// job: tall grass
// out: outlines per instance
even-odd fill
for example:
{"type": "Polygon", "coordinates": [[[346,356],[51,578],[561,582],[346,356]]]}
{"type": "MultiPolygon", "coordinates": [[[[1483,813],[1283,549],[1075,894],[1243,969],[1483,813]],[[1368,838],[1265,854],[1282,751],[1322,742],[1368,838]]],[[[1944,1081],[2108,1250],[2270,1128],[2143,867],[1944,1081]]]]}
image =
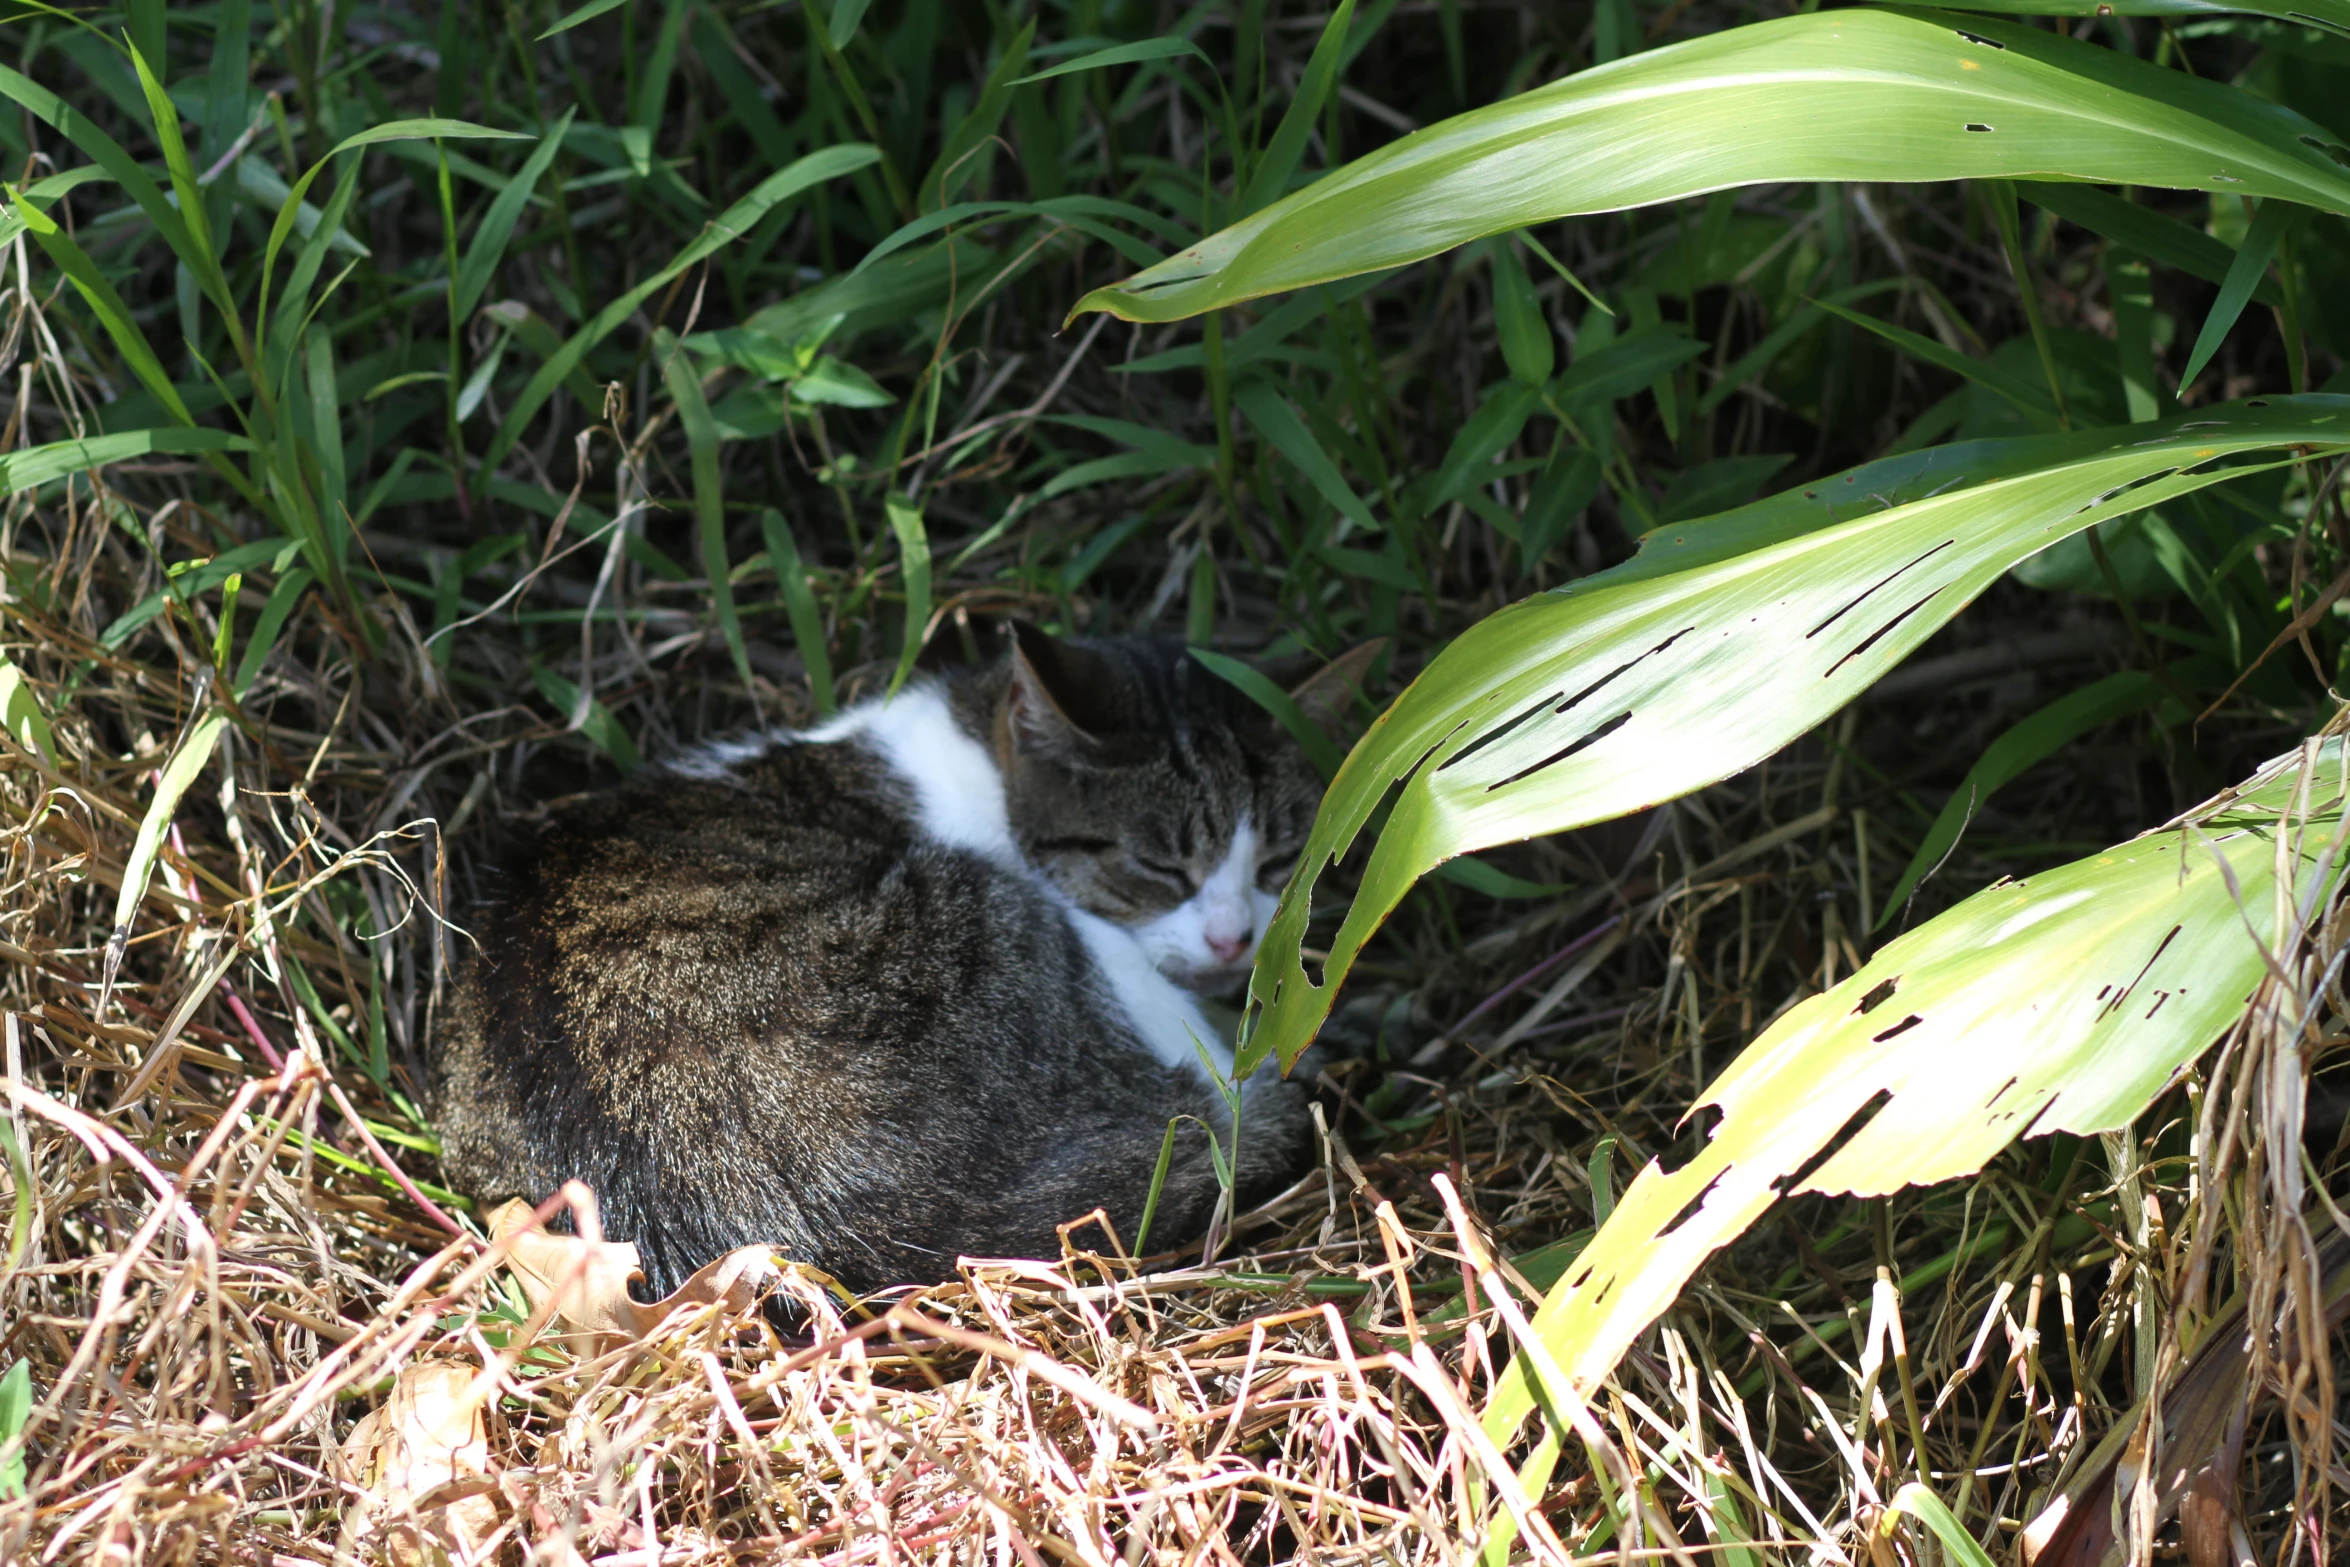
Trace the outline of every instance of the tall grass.
{"type": "MultiPolygon", "coordinates": [[[[2243,477],[2035,557],[1827,728],[1729,783],[1621,824],[1462,858],[1410,893],[1356,962],[1343,1019],[1372,1057],[1346,1076],[1326,1171],[1166,1279],[1138,1284],[1094,1233],[1056,1270],[981,1270],[922,1309],[1068,1363],[1166,1422],[1155,1438],[943,1337],[904,1343],[832,1305],[833,1349],[792,1366],[750,1321],[699,1320],[635,1357],[525,1339],[529,1302],[485,1274],[464,1196],[440,1188],[418,1061],[500,822],[735,723],[803,721],[987,643],[992,618],[1182,634],[1208,652],[1280,661],[1383,639],[1382,696],[1494,609],[1625,560],[1640,536],[1931,444],[2125,423],[2251,395],[2341,386],[2350,345],[2350,228],[2323,212],[2270,233],[2234,197],[2041,185],[1770,184],[1592,217],[1166,326],[1067,318],[1074,302],[1416,127],[1601,62],[1778,14],[1739,5],[1135,5],[223,3],[82,13],[29,6],[9,22],[4,597],[8,1249],[0,1258],[0,1406],[0,1552],[330,1555],[449,1524],[429,1491],[335,1468],[353,1420],[419,1359],[499,1366],[474,1487],[506,1544],[785,1554],[1390,1556],[1456,1561],[1532,1502],[1564,1548],[1784,1558],[1937,1549],[1883,1504],[1915,1477],[1997,1553],[2166,1393],[2193,1345],[2162,1326],[2298,1288],[2273,1218],[2341,1185],[2324,1109],[2339,1077],[2332,924],[2280,958],[2296,995],[2124,1133],[2024,1144],[1974,1179],[1864,1204],[1800,1198],[1717,1261],[1599,1397],[1548,1498],[1515,1498],[1473,1420],[1518,1339],[1499,1289],[1529,1312],[1648,1156],[1693,1150],[1678,1119],[1701,1085],[1774,1016],[1855,972],[1882,938],[1996,879],[2096,850],[2207,796],[2330,717],[2345,653],[2340,485],[2314,465],[2243,477]],[[2231,331],[2198,341],[2238,254],[2273,245],[2231,331]],[[2203,1193],[2192,1157],[2224,1136],[2247,1150],[2203,1193]]],[[[2239,83],[2350,136],[2350,44],[2270,15],[2074,17],[2062,28],[2173,71],[2239,83]]],[[[2342,1536],[2320,1342],[2259,1345],[2251,1373],[2301,1391],[2253,1413],[2235,1520],[2263,1553],[2342,1536]]]]}

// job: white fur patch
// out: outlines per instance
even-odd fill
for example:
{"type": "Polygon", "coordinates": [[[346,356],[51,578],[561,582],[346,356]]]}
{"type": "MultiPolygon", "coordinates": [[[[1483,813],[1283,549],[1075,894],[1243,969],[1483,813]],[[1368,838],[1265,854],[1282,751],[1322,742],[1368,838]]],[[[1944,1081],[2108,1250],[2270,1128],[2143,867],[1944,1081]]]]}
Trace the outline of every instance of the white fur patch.
{"type": "Polygon", "coordinates": [[[893,698],[859,704],[801,737],[812,744],[858,739],[872,746],[915,794],[920,828],[933,841],[976,852],[1005,865],[1022,864],[1010,831],[1000,770],[986,748],[958,725],[943,695],[931,685],[904,688],[893,698]]]}
{"type": "Polygon", "coordinates": [[[670,771],[691,778],[714,781],[728,777],[735,767],[763,755],[779,741],[773,734],[759,733],[704,742],[669,759],[666,765],[670,771]]]}
{"type": "Polygon", "coordinates": [[[1253,960],[1255,950],[1269,924],[1278,900],[1257,888],[1258,834],[1245,812],[1239,819],[1223,859],[1188,901],[1135,928],[1135,934],[1157,969],[1184,982],[1211,983],[1237,978],[1253,960]]]}
{"type": "Polygon", "coordinates": [[[1203,1049],[1215,1075],[1229,1081],[1235,1064],[1230,1044],[1212,1028],[1193,996],[1160,971],[1137,933],[1063,902],[1071,923],[1083,939],[1116,1001],[1124,1008],[1133,1027],[1158,1061],[1174,1069],[1192,1069],[1208,1079],[1211,1073],[1201,1060],[1203,1049]]]}

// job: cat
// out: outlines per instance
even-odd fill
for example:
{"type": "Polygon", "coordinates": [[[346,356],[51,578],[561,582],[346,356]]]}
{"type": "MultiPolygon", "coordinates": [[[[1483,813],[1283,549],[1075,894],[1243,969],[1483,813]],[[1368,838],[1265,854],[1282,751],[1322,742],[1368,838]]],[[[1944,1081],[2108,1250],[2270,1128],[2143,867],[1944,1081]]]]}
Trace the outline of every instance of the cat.
{"type": "MultiPolygon", "coordinates": [[[[736,1246],[766,1243],[860,1291],[949,1277],[959,1256],[1058,1256],[1057,1227],[1102,1207],[1132,1245],[1170,1124],[1181,1123],[1150,1231],[1153,1244],[1196,1235],[1208,1225],[1222,1185],[1205,1129],[1222,1139],[1238,1203],[1281,1190],[1313,1156],[1308,1088],[1265,1070],[1241,1086],[1239,1132],[1218,1087],[1234,1057],[1198,1000],[1242,983],[1316,811],[1321,784],[1295,741],[1254,702],[1167,639],[1056,639],[1017,625],[1003,656],[979,669],[917,680],[803,733],[762,732],[701,746],[612,790],[562,805],[506,869],[436,1044],[436,1099],[448,1175],[475,1198],[542,1200],[570,1177],[595,1190],[608,1236],[633,1242],[656,1295],[736,1246]]],[[[1316,721],[1338,720],[1355,670],[1342,659],[1294,693],[1316,721]]]]}

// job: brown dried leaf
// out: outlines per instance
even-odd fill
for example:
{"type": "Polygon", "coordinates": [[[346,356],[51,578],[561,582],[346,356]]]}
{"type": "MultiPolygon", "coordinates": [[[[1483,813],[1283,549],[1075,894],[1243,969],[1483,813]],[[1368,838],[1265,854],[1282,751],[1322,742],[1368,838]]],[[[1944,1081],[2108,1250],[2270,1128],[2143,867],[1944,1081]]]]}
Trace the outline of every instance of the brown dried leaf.
{"type": "Polygon", "coordinates": [[[336,1452],[338,1476],[368,1493],[346,1515],[346,1530],[372,1541],[385,1558],[402,1566],[449,1558],[474,1559],[498,1525],[491,1453],[485,1437],[482,1399],[493,1383],[476,1390],[477,1368],[457,1362],[423,1360],[401,1370],[385,1403],[357,1423],[336,1452]]]}
{"type": "Polygon", "coordinates": [[[492,1237],[511,1241],[508,1260],[535,1312],[552,1300],[554,1314],[573,1330],[631,1340],[643,1338],[678,1309],[722,1302],[730,1312],[746,1312],[755,1305],[763,1286],[780,1278],[782,1272],[770,1247],[741,1247],[704,1266],[668,1297],[649,1304],[636,1300],[628,1287],[643,1274],[635,1245],[554,1234],[529,1226],[532,1209],[520,1201],[509,1201],[491,1214],[492,1237]]]}

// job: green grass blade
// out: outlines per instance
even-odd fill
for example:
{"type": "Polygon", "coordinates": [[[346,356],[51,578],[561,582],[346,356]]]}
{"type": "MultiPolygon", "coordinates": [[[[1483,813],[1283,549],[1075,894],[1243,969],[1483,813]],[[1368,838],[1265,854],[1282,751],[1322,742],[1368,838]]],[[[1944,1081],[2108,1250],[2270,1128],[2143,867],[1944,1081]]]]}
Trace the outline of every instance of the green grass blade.
{"type": "Polygon", "coordinates": [[[479,471],[492,472],[555,390],[581,364],[587,353],[634,313],[642,303],[684,271],[747,232],[777,206],[817,184],[874,164],[879,156],[874,147],[848,143],[813,153],[771,176],[714,221],[664,267],[602,309],[535,373],[516,399],[477,464],[479,471]]]}
{"type": "MultiPolygon", "coordinates": [[[[2215,284],[2225,281],[2236,255],[2227,244],[2197,229],[2091,185],[2018,181],[2019,194],[2045,210],[2157,262],[2215,284]]],[[[2272,306],[2282,303],[2282,294],[2274,280],[2263,275],[2255,286],[2253,299],[2272,306]]]]}
{"type": "Polygon", "coordinates": [[[59,765],[53,731],[22,670],[0,653],[0,726],[26,751],[40,757],[52,767],[59,765]]]}
{"type": "Polygon", "coordinates": [[[1315,723],[1291,696],[1260,671],[1238,659],[1195,646],[1189,650],[1195,660],[1256,702],[1294,738],[1325,781],[1335,776],[1344,757],[1322,726],[1315,723]]]}
{"type": "Polygon", "coordinates": [[[755,690],[745,642],[734,600],[725,543],[721,480],[718,459],[719,436],[692,359],[673,334],[664,328],[656,330],[654,352],[688,441],[700,551],[716,618],[745,691],[755,690]]]}
{"type": "Polygon", "coordinates": [[[193,425],[193,416],[125,303],[87,254],[45,214],[20,198],[12,206],[34,240],[74,286],[115,345],[133,376],[182,424],[193,425]]]}
{"type": "Polygon", "coordinates": [[[58,131],[91,158],[130,195],[175,255],[184,255],[192,244],[178,210],[145,169],[106,133],[61,98],[12,69],[0,65],[0,92],[58,131]]]}
{"type": "Polygon", "coordinates": [[[1898,347],[1911,356],[1964,377],[2003,398],[2025,414],[2044,422],[2052,422],[2055,410],[2044,390],[1934,340],[1845,306],[1817,301],[1820,309],[1864,329],[1898,347]]]}
{"type": "Polygon", "coordinates": [[[905,624],[900,656],[889,688],[893,696],[910,674],[926,638],[931,611],[931,553],[922,512],[909,503],[893,497],[885,505],[890,526],[899,546],[900,563],[905,595],[905,624]]]}
{"type": "Polygon", "coordinates": [[[1234,399],[1249,422],[1268,443],[1302,473],[1320,496],[1367,534],[1382,531],[1367,502],[1351,488],[1305,423],[1278,390],[1262,380],[1249,380],[1235,390],[1234,399]]]}
{"type": "Polygon", "coordinates": [[[1075,73],[1122,65],[1160,60],[1188,54],[1199,59],[1213,71],[1213,63],[1197,45],[1186,39],[1174,37],[1158,37],[1099,49],[1019,78],[1009,85],[1016,87],[1075,73]]]}
{"type": "Polygon", "coordinates": [[[0,494],[15,494],[75,473],[155,453],[190,454],[252,451],[255,445],[247,438],[227,431],[208,428],[163,427],[49,443],[0,455],[0,494]]]}
{"type": "Polygon", "coordinates": [[[1136,321],[1169,321],[1251,298],[1418,260],[1476,238],[1577,214],[1641,206],[1744,184],[1803,181],[1917,181],[2028,176],[2220,191],[2350,213],[2350,173],[2326,149],[2341,139],[2300,116],[2235,89],[2016,23],[1971,18],[1963,31],[1936,14],[1871,8],[1789,15],[1638,54],[1408,135],[1128,279],[1084,296],[1073,313],[1102,309],[1136,321]]]}
{"type": "MultiPolygon", "coordinates": [[[[2018,561],[2077,531],[2246,473],[2225,461],[2283,463],[2282,451],[2350,452],[2350,397],[2311,395],[2198,410],[2195,418],[2060,439],[2037,449],[2062,454],[2039,467],[1887,507],[1836,480],[1774,498],[1710,523],[1663,531],[1657,555],[1528,600],[1485,619],[1447,646],[1356,748],[1325,798],[1302,861],[1260,950],[1250,994],[1263,1013],[1249,1046],[1293,1057],[1313,1035],[1356,954],[1420,874],[1461,853],[1611,818],[1688,792],[1761,760],[1834,714],[2018,561]],[[1398,782],[1402,785],[1317,982],[1303,968],[1304,921],[1319,872],[1352,845],[1398,782]],[[1836,521],[1838,500],[1860,512],[1836,521]]],[[[1919,453],[1912,474],[1937,467],[1919,453]]]]}
{"type": "Polygon", "coordinates": [[[126,860],[114,913],[108,970],[113,969],[113,957],[127,938],[129,926],[144,896],[164,839],[180,801],[209,762],[228,720],[225,713],[214,711],[199,719],[161,770],[152,802],[143,816],[126,860]]]}
{"type": "MultiPolygon", "coordinates": [[[[13,1362],[5,1373],[0,1373],[0,1455],[0,1499],[23,1497],[27,1475],[22,1437],[32,1406],[29,1361],[21,1358],[13,1362]]],[[[18,1208],[25,1209],[30,1205],[32,1186],[29,1163],[10,1131],[8,1139],[12,1181],[16,1187],[18,1208]]],[[[18,1251],[13,1241],[8,1265],[14,1268],[18,1251]]],[[[20,1221],[19,1228],[29,1228],[29,1212],[20,1221]]]]}
{"type": "Polygon", "coordinates": [[[577,110],[575,105],[546,133],[523,166],[496,197],[474,233],[458,272],[454,306],[460,320],[469,318],[485,290],[538,183],[560,149],[577,110]]]}
{"type": "Polygon", "coordinates": [[[1513,378],[1537,386],[1548,381],[1556,365],[1556,347],[1553,333],[1536,296],[1530,277],[1507,238],[1494,241],[1490,249],[1496,336],[1513,378]]]}
{"type": "Polygon", "coordinates": [[[1341,55],[1354,11],[1354,0],[1342,0],[1325,25],[1295,93],[1254,171],[1238,208],[1245,217],[1279,198],[1287,187],[1303,155],[1307,141],[1319,121],[1325,102],[1335,87],[1341,55]]]}
{"type": "MultiPolygon", "coordinates": [[[[637,771],[643,765],[641,754],[624,728],[600,700],[590,697],[586,705],[586,716],[579,726],[580,732],[612,761],[623,775],[637,771]]],[[[581,693],[576,683],[542,664],[532,665],[533,681],[543,698],[565,715],[566,723],[579,709],[581,693]]]]}
{"type": "Polygon", "coordinates": [[[2150,269],[2144,259],[2116,246],[2108,246],[2102,259],[2114,322],[2117,361],[2129,417],[2135,422],[2147,422],[2165,413],[2167,400],[2156,371],[2153,340],[2154,322],[2150,269]]]}
{"type": "Polygon", "coordinates": [[[340,538],[347,511],[348,496],[339,399],[331,332],[322,324],[312,324],[305,335],[306,379],[310,402],[311,440],[321,473],[322,489],[320,501],[330,537],[340,538]]]}
{"type": "Polygon", "coordinates": [[[2273,259],[2288,219],[2296,210],[2284,202],[2273,200],[2262,203],[2221,284],[2220,291],[2203,324],[2180,379],[2182,391],[2193,383],[2216,353],[2273,259]]]}
{"type": "Polygon", "coordinates": [[[241,702],[258,677],[300,595],[314,579],[306,568],[294,567],[282,576],[265,602],[232,680],[232,695],[241,702]]]}
{"type": "Polygon", "coordinates": [[[976,103],[946,138],[938,158],[916,191],[917,203],[934,199],[943,207],[951,202],[954,191],[971,178],[980,162],[979,150],[994,136],[1011,101],[1011,95],[1026,59],[1036,25],[1033,18],[1014,36],[985,83],[976,103]]]}
{"type": "Polygon", "coordinates": [[[586,0],[586,2],[567,13],[538,36],[538,41],[543,41],[618,8],[627,0],[586,0]]]}
{"type": "Polygon", "coordinates": [[[1880,1529],[1897,1516],[1906,1513],[1920,1520],[1948,1551],[1955,1567],[1995,1567],[1993,1560],[1936,1494],[1920,1483],[1912,1482],[1902,1486],[1888,1505],[1880,1529]]]}
{"type": "Polygon", "coordinates": [[[2090,731],[2151,705],[2162,696],[2162,686],[2145,671],[2123,671],[2064,695],[2008,728],[1989,744],[1944,805],[1884,903],[1874,929],[1881,929],[1898,917],[1912,890],[1948,855],[1968,823],[1995,791],[2035,764],[2090,731]]]}
{"type": "Polygon", "coordinates": [[[823,621],[793,535],[780,512],[770,507],[761,513],[761,527],[771,567],[775,572],[799,653],[808,676],[815,708],[820,717],[829,717],[834,710],[833,680],[823,621]]]}

